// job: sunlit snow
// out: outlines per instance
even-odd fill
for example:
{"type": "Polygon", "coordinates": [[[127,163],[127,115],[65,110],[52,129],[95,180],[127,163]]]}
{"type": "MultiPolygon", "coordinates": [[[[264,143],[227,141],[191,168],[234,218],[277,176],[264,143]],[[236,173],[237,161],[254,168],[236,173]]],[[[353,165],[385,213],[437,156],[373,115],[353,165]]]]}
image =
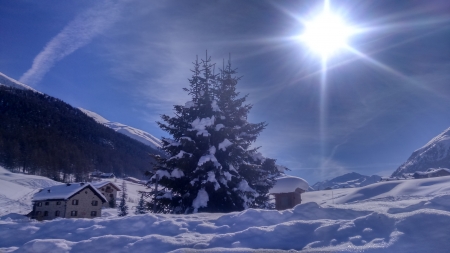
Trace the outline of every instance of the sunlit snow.
{"type": "MultiPolygon", "coordinates": [[[[23,190],[25,185],[14,183],[18,180],[22,182],[37,180],[41,182],[52,182],[41,177],[12,173],[2,169],[0,173],[0,187],[2,196],[7,197],[9,202],[0,202],[0,252],[198,252],[288,252],[293,250],[309,252],[447,252],[450,245],[448,238],[450,231],[450,177],[392,181],[372,184],[364,187],[302,193],[303,203],[285,211],[251,209],[227,214],[213,213],[199,213],[187,215],[155,214],[133,215],[118,218],[116,209],[102,209],[102,217],[91,219],[57,219],[43,222],[31,221],[18,214],[26,214],[31,209],[21,208],[7,209],[17,202],[22,203],[31,192],[23,190]]],[[[194,201],[194,208],[206,207],[209,197],[205,191],[200,191],[194,201]]],[[[137,199],[136,187],[131,183],[127,183],[130,193],[137,199]]]]}

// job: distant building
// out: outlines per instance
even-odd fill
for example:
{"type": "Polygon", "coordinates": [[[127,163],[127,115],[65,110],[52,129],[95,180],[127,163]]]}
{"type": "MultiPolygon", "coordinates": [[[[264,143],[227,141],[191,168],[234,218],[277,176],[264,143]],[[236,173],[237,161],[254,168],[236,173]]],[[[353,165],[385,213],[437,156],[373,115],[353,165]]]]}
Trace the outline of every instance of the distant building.
{"type": "Polygon", "coordinates": [[[94,177],[99,177],[104,173],[100,171],[95,171],[89,174],[91,175],[89,176],[94,177]]]}
{"type": "Polygon", "coordinates": [[[144,185],[148,182],[147,181],[136,179],[138,178],[130,177],[125,177],[124,180],[138,184],[140,184],[144,185]]]}
{"type": "Polygon", "coordinates": [[[114,173],[103,173],[99,176],[102,178],[115,178],[115,177],[114,173]]]}
{"type": "Polygon", "coordinates": [[[115,178],[115,177],[114,173],[104,173],[100,171],[95,171],[91,173],[90,174],[91,177],[104,178],[115,178]]]}
{"type": "Polygon", "coordinates": [[[273,188],[269,190],[270,194],[274,195],[275,199],[275,205],[277,210],[283,210],[292,208],[297,205],[301,203],[301,194],[307,191],[309,187],[308,183],[303,179],[298,177],[288,176],[278,178],[273,188]]]}
{"type": "Polygon", "coordinates": [[[101,181],[99,182],[95,182],[91,183],[98,191],[102,193],[105,198],[106,198],[107,202],[103,203],[103,207],[110,207],[110,203],[114,203],[114,206],[117,198],[117,192],[121,190],[120,189],[117,185],[112,182],[106,181],[101,181]]]}
{"type": "Polygon", "coordinates": [[[95,187],[88,183],[73,183],[71,184],[64,184],[45,188],[34,194],[32,199],[33,205],[33,210],[28,216],[33,219],[42,220],[51,220],[59,217],[64,218],[93,218],[101,216],[101,207],[107,200],[95,187]]]}
{"type": "Polygon", "coordinates": [[[431,168],[424,172],[420,172],[420,171],[414,173],[413,176],[415,179],[424,178],[428,178],[446,176],[450,176],[450,170],[446,168],[440,168],[434,169],[436,168],[431,168]]]}

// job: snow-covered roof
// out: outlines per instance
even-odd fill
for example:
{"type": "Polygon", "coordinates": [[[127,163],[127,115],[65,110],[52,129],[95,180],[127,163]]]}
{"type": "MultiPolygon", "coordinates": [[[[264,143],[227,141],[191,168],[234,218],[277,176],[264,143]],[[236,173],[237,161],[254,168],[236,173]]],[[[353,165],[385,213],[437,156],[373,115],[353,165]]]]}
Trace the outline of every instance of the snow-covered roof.
{"type": "Polygon", "coordinates": [[[115,176],[114,173],[103,173],[99,176],[104,177],[109,177],[113,176],[114,177],[115,176]]]}
{"type": "Polygon", "coordinates": [[[70,184],[66,184],[53,186],[45,188],[38,192],[34,194],[33,198],[31,199],[34,201],[49,200],[56,199],[67,199],[69,198],[80,191],[88,187],[90,187],[100,198],[106,202],[107,201],[103,195],[94,187],[91,184],[87,183],[72,183],[70,184]]]}
{"type": "Polygon", "coordinates": [[[299,188],[305,191],[307,191],[309,187],[307,181],[301,178],[293,176],[285,176],[277,179],[275,184],[273,188],[269,190],[269,193],[273,194],[295,192],[296,189],[299,188]]]}
{"type": "Polygon", "coordinates": [[[92,182],[91,185],[98,189],[99,188],[100,188],[108,184],[110,184],[114,187],[119,191],[120,191],[120,189],[117,185],[112,182],[108,181],[99,181],[97,182],[92,182]]]}

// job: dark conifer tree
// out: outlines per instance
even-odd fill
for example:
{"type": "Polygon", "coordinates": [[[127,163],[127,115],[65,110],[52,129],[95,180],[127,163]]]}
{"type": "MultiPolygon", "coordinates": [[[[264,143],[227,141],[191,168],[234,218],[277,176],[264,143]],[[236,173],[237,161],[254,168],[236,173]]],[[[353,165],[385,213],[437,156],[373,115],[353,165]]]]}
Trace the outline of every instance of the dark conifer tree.
{"type": "Polygon", "coordinates": [[[223,212],[238,211],[250,207],[256,207],[267,201],[267,191],[273,184],[273,176],[279,174],[276,168],[274,160],[261,159],[257,158],[257,148],[250,147],[267,124],[263,123],[252,124],[247,122],[247,115],[251,109],[251,105],[244,105],[246,96],[240,98],[235,89],[238,79],[233,76],[235,72],[229,64],[226,69],[222,69],[220,75],[214,74],[214,66],[211,61],[208,57],[199,64],[198,60],[194,63],[193,76],[189,79],[190,87],[184,89],[193,98],[184,105],[174,105],[175,117],[162,115],[163,122],[158,122],[160,127],[174,137],[162,139],[163,149],[169,157],[157,156],[156,174],[159,179],[159,183],[163,188],[154,199],[158,212],[193,213],[200,211],[209,212],[223,212]]]}
{"type": "Polygon", "coordinates": [[[215,90],[216,94],[218,107],[220,108],[217,123],[222,126],[219,132],[219,140],[224,140],[219,146],[228,143],[234,143],[222,154],[217,154],[227,156],[224,160],[231,161],[234,168],[239,168],[238,172],[246,181],[251,189],[257,193],[247,194],[248,203],[245,207],[265,208],[269,199],[268,190],[272,188],[275,182],[275,178],[281,175],[284,168],[275,164],[276,160],[263,157],[258,151],[259,147],[251,148],[251,146],[256,140],[259,135],[267,125],[265,122],[257,123],[248,123],[247,117],[253,105],[248,104],[244,104],[248,95],[239,97],[240,93],[236,91],[236,86],[241,77],[236,77],[236,70],[231,67],[231,60],[228,60],[227,64],[222,67],[215,90]]]}
{"type": "Polygon", "coordinates": [[[127,192],[127,188],[126,183],[123,179],[122,184],[121,195],[120,199],[120,203],[118,207],[118,216],[124,216],[128,215],[128,206],[126,202],[127,196],[128,198],[127,192]]]}
{"type": "Polygon", "coordinates": [[[145,202],[144,198],[144,194],[141,194],[138,204],[136,207],[135,212],[135,214],[143,214],[147,213],[146,203],[145,202]]]}

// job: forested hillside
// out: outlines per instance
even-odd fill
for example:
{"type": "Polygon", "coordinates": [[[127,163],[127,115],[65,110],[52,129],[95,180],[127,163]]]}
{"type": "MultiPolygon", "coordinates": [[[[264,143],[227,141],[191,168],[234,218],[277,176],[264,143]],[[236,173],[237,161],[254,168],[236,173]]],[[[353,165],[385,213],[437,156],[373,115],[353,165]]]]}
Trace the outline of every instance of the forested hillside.
{"type": "Polygon", "coordinates": [[[76,181],[85,180],[89,172],[96,170],[107,172],[113,172],[119,175],[141,176],[143,171],[150,169],[153,159],[150,155],[158,152],[150,147],[97,123],[79,110],[60,100],[47,95],[28,90],[23,90],[0,85],[0,165],[12,170],[17,170],[48,177],[58,181],[70,181],[69,175],[74,175],[76,181]]]}

